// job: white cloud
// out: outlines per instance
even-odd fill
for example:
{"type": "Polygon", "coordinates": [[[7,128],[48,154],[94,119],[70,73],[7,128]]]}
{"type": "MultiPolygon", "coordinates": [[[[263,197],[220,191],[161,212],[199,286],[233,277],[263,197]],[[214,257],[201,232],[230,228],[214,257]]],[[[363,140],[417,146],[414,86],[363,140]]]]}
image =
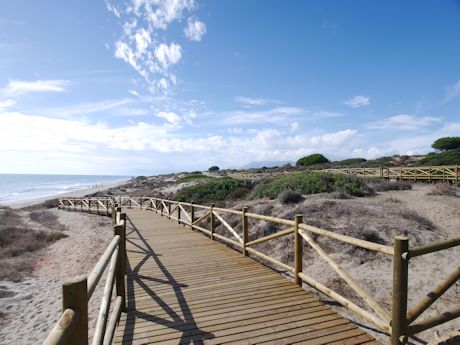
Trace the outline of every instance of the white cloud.
{"type": "Polygon", "coordinates": [[[300,126],[298,122],[296,121],[292,123],[291,124],[291,131],[295,131],[299,129],[300,126]]]}
{"type": "MultiPolygon", "coordinates": [[[[167,30],[170,24],[180,23],[185,13],[195,11],[197,7],[194,0],[132,0],[123,5],[115,5],[106,0],[106,8],[122,20],[122,33],[119,39],[114,43],[115,49],[114,56],[128,63],[148,83],[148,90],[155,94],[159,92],[165,94],[169,94],[171,85],[175,85],[177,80],[174,70],[174,65],[178,63],[182,56],[182,49],[179,44],[169,41],[166,33],[160,32],[167,30]]],[[[189,39],[199,41],[206,32],[206,27],[204,23],[196,19],[189,19],[184,31],[189,39]]]]}
{"type": "Polygon", "coordinates": [[[428,127],[436,123],[440,123],[442,121],[440,118],[427,116],[419,117],[412,115],[402,114],[397,115],[383,119],[373,123],[368,124],[367,128],[374,129],[383,129],[404,130],[413,131],[420,130],[424,128],[428,127]]]}
{"type": "Polygon", "coordinates": [[[0,112],[9,108],[15,105],[16,105],[16,103],[15,101],[10,99],[5,99],[7,100],[0,100],[0,112]]]}
{"type": "Polygon", "coordinates": [[[197,41],[197,42],[201,41],[203,37],[206,33],[207,31],[205,23],[199,20],[191,18],[188,18],[187,25],[187,26],[184,30],[185,37],[192,41],[197,41]]]}
{"type": "Polygon", "coordinates": [[[180,122],[181,119],[176,113],[172,112],[158,112],[156,115],[156,116],[164,119],[174,126],[177,126],[180,122]]]}
{"type": "MultiPolygon", "coordinates": [[[[102,101],[92,102],[80,104],[76,104],[63,107],[47,108],[40,111],[42,113],[48,116],[52,116],[67,117],[74,115],[83,115],[102,112],[118,108],[135,102],[135,100],[130,98],[125,98],[121,99],[105,100],[102,101]]],[[[116,112],[115,110],[112,112],[116,112]]]]}
{"type": "Polygon", "coordinates": [[[166,69],[171,65],[175,64],[181,59],[182,55],[181,51],[181,46],[172,42],[169,46],[162,43],[155,49],[155,56],[158,60],[163,68],[166,69]]]}
{"type": "Polygon", "coordinates": [[[4,97],[16,97],[24,95],[29,93],[42,92],[65,92],[65,86],[70,82],[65,80],[43,80],[29,81],[9,80],[9,83],[2,89],[0,89],[0,94],[4,97]]]}
{"type": "Polygon", "coordinates": [[[448,102],[452,100],[460,95],[460,80],[458,80],[457,83],[454,84],[446,87],[446,95],[444,101],[444,102],[448,102]]]}
{"type": "Polygon", "coordinates": [[[241,134],[243,130],[241,129],[243,128],[237,127],[232,127],[234,128],[230,128],[226,131],[228,131],[228,133],[233,134],[241,134]]]}
{"type": "Polygon", "coordinates": [[[357,108],[369,105],[370,103],[370,98],[367,96],[362,95],[358,95],[351,98],[344,102],[344,104],[349,106],[353,108],[357,108]]]}
{"type": "Polygon", "coordinates": [[[253,98],[237,96],[235,98],[234,96],[234,101],[240,103],[248,105],[257,105],[276,104],[280,104],[281,102],[277,100],[267,99],[257,98],[253,98]]]}

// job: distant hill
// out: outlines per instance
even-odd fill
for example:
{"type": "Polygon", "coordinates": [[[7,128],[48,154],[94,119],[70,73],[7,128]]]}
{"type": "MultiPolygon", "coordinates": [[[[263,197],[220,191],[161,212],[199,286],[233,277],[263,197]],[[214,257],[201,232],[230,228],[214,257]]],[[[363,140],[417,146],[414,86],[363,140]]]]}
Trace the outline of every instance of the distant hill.
{"type": "Polygon", "coordinates": [[[286,161],[262,161],[258,162],[251,162],[240,168],[243,169],[255,169],[265,167],[269,168],[271,167],[282,166],[288,164],[288,163],[293,164],[292,162],[286,161]]]}

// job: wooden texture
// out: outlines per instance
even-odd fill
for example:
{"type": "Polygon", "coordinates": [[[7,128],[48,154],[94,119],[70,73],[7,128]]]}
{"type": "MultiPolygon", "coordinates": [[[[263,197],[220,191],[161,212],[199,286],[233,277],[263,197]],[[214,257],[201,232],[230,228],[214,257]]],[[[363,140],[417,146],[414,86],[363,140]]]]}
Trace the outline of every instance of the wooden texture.
{"type": "Polygon", "coordinates": [[[77,277],[70,279],[63,283],[62,288],[62,309],[64,314],[68,308],[77,312],[79,317],[77,319],[71,335],[65,344],[70,345],[88,345],[88,315],[87,292],[87,280],[85,276],[77,276],[77,277]]]}
{"type": "Polygon", "coordinates": [[[122,314],[114,339],[114,344],[224,344],[228,343],[245,344],[291,344],[295,343],[318,344],[378,344],[371,336],[341,316],[303,289],[274,271],[235,251],[205,236],[201,233],[179,225],[152,212],[130,209],[128,213],[126,241],[127,259],[127,312],[122,314]]]}

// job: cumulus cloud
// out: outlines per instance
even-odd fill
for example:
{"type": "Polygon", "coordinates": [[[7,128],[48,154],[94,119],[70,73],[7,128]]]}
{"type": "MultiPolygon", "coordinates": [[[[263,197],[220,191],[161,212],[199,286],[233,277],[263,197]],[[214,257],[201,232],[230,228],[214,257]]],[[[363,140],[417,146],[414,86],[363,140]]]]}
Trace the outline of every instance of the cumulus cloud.
{"type": "Polygon", "coordinates": [[[367,127],[371,129],[384,129],[403,130],[414,131],[423,129],[432,125],[436,123],[440,123],[442,121],[440,118],[427,116],[417,116],[404,114],[400,114],[392,117],[385,118],[376,122],[370,123],[367,127]]]}
{"type": "Polygon", "coordinates": [[[65,86],[70,82],[66,80],[41,80],[29,81],[9,80],[9,82],[4,88],[0,89],[0,94],[4,97],[16,97],[24,95],[29,93],[46,92],[62,92],[66,91],[65,86]]]}
{"type": "Polygon", "coordinates": [[[176,113],[172,112],[158,112],[156,115],[157,117],[165,119],[166,121],[175,126],[179,124],[181,119],[176,113]]]}
{"type": "Polygon", "coordinates": [[[452,100],[460,95],[460,80],[459,80],[454,84],[446,87],[446,95],[444,101],[444,102],[448,102],[452,100]]]}
{"type": "Polygon", "coordinates": [[[168,45],[161,43],[155,50],[155,57],[157,58],[163,69],[167,69],[171,65],[175,64],[182,58],[181,48],[178,44],[172,43],[168,45]]]}
{"type": "MultiPolygon", "coordinates": [[[[155,93],[160,92],[165,94],[169,92],[171,85],[176,84],[176,78],[174,67],[182,59],[182,47],[177,43],[168,41],[166,31],[170,25],[177,22],[181,24],[184,14],[194,12],[197,8],[194,0],[131,0],[122,5],[115,5],[107,0],[106,5],[107,9],[122,20],[122,30],[121,37],[114,43],[115,49],[114,56],[126,62],[139,73],[147,83],[151,92],[155,93]]],[[[194,18],[189,18],[184,32],[187,38],[193,41],[200,41],[206,32],[206,27],[204,23],[194,18]]]]}
{"type": "Polygon", "coordinates": [[[203,37],[206,33],[207,31],[205,23],[199,20],[192,18],[188,18],[187,25],[187,26],[184,30],[184,34],[186,38],[192,41],[201,41],[203,37]]]}
{"type": "Polygon", "coordinates": [[[367,96],[361,95],[357,95],[345,101],[344,104],[353,108],[358,108],[369,105],[370,103],[370,98],[367,96]]]}

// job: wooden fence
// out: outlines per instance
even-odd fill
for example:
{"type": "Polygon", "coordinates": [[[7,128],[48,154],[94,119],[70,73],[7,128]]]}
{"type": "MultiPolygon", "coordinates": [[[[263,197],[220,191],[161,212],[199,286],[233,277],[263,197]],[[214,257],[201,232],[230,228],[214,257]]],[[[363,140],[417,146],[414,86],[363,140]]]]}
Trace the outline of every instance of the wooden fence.
{"type": "MultiPolygon", "coordinates": [[[[431,166],[409,167],[386,167],[364,168],[331,168],[311,171],[348,175],[355,175],[364,178],[380,178],[400,180],[419,181],[429,181],[460,182],[460,170],[458,165],[451,165],[449,166],[431,166]]],[[[284,174],[282,173],[231,173],[227,175],[236,179],[251,180],[255,180],[276,175],[284,174]]]]}
{"type": "Polygon", "coordinates": [[[100,207],[105,214],[112,216],[114,235],[113,239],[93,269],[88,276],[78,276],[68,280],[62,286],[62,315],[44,342],[43,345],[55,345],[59,344],[78,345],[88,345],[88,304],[98,283],[108,267],[101,304],[93,335],[92,344],[97,345],[101,344],[108,345],[112,343],[114,334],[121,312],[126,310],[125,276],[126,272],[126,214],[121,212],[121,207],[116,207],[111,198],[84,198],[80,199],[60,199],[59,209],[86,211],[98,211],[100,207]],[[112,298],[112,292],[115,285],[116,297],[112,298]],[[114,305],[111,315],[109,313],[112,300],[114,305]]]}
{"type": "MultiPolygon", "coordinates": [[[[349,309],[371,323],[380,330],[390,335],[392,345],[401,345],[406,343],[409,337],[460,316],[460,306],[456,306],[451,310],[436,316],[419,321],[419,317],[460,278],[460,266],[445,279],[428,292],[425,297],[412,307],[408,309],[408,279],[410,258],[428,254],[460,245],[460,237],[433,244],[411,248],[407,237],[395,237],[393,246],[384,245],[339,234],[303,223],[302,215],[296,215],[294,219],[290,220],[252,213],[245,207],[241,210],[228,209],[191,203],[180,202],[152,197],[121,197],[113,198],[113,202],[123,207],[135,207],[153,211],[207,235],[214,240],[219,240],[241,251],[244,256],[252,255],[292,274],[295,282],[300,285],[304,282],[349,309]],[[393,267],[392,306],[390,311],[382,306],[329,255],[314,238],[320,236],[392,257],[393,267]],[[311,246],[366,304],[372,312],[361,307],[303,272],[303,252],[304,242],[311,246]],[[284,236],[294,236],[294,264],[291,266],[270,257],[253,248],[254,246],[284,236]],[[249,219],[274,223],[287,227],[273,234],[249,241],[249,219]],[[235,215],[239,217],[242,230],[239,232],[224,219],[228,215],[235,215]],[[215,232],[218,225],[222,225],[233,237],[229,238],[215,232]]],[[[61,208],[79,208],[71,205],[70,200],[74,206],[77,199],[60,199],[61,208]]],[[[84,204],[90,212],[88,198],[84,204]]],[[[93,201],[93,206],[98,204],[93,201]]]]}

